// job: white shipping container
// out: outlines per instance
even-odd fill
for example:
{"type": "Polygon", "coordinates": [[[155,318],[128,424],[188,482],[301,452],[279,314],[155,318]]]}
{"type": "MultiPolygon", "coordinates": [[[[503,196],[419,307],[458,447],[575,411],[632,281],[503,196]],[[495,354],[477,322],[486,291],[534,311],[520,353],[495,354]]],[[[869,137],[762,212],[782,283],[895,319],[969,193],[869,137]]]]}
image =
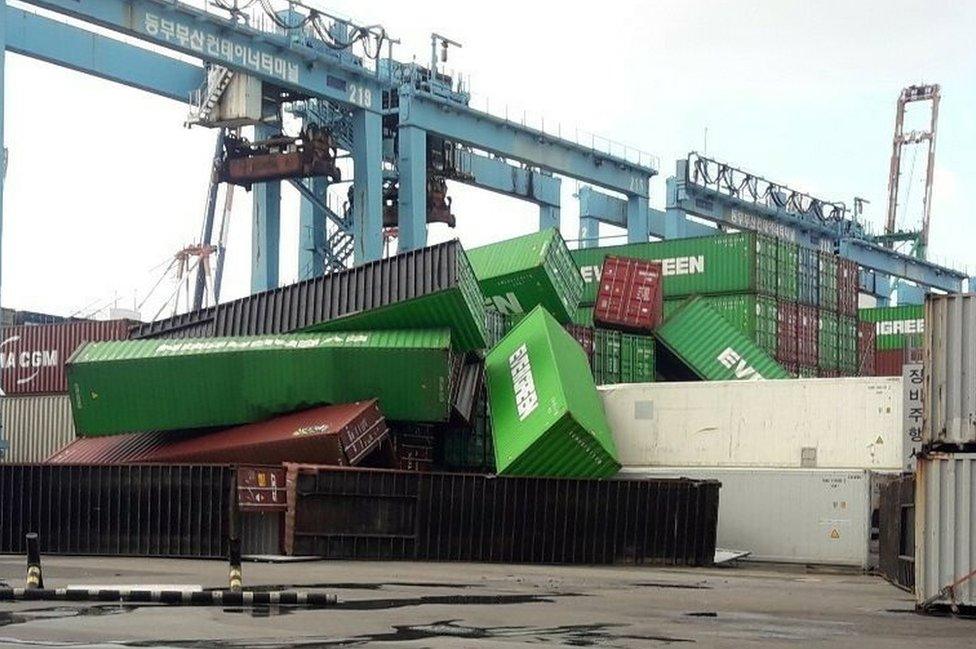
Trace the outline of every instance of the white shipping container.
{"type": "Polygon", "coordinates": [[[13,463],[42,462],[76,438],[69,397],[67,394],[34,396],[11,396],[0,399],[3,429],[2,438],[8,443],[8,447],[0,462],[13,463]]]}
{"type": "Polygon", "coordinates": [[[924,361],[925,365],[923,439],[926,443],[966,444],[976,441],[976,294],[927,295],[925,309],[925,322],[924,361]]]}
{"type": "Polygon", "coordinates": [[[917,602],[921,605],[944,604],[976,607],[976,486],[976,453],[936,454],[917,458],[915,512],[915,589],[917,602]]]}
{"type": "Polygon", "coordinates": [[[673,466],[801,468],[848,468],[894,470],[902,468],[904,447],[901,376],[774,381],[723,381],[610,385],[599,388],[622,466],[673,466]]]}
{"type": "Polygon", "coordinates": [[[686,477],[696,479],[714,479],[720,481],[717,545],[721,548],[750,551],[749,560],[845,566],[867,569],[872,566],[870,542],[871,480],[868,470],[710,468],[694,467],[680,468],[624,468],[620,478],[657,477],[686,477]]]}

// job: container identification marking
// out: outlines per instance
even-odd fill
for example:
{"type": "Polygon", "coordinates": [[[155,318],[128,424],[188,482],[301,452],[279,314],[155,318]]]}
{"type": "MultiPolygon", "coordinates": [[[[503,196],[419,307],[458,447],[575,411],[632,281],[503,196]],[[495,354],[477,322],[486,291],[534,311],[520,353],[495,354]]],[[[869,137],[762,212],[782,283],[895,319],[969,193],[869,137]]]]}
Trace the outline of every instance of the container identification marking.
{"type": "Polygon", "coordinates": [[[733,370],[734,378],[738,380],[763,380],[764,378],[756,368],[749,365],[743,356],[731,347],[728,347],[718,355],[717,360],[720,364],[729,369],[733,370]]]}
{"type": "Polygon", "coordinates": [[[924,319],[907,319],[909,320],[887,321],[881,321],[876,324],[876,331],[878,335],[917,334],[924,333],[924,319]]]}
{"type": "MultiPolygon", "coordinates": [[[[21,385],[33,381],[38,375],[42,368],[59,366],[59,355],[57,350],[32,350],[17,352],[0,352],[0,368],[7,370],[30,368],[35,370],[30,376],[17,379],[16,384],[21,385]]],[[[13,336],[0,343],[0,347],[19,341],[21,336],[13,336]]]]}
{"type": "Polygon", "coordinates": [[[538,406],[539,402],[526,345],[523,343],[510,355],[509,359],[518,416],[520,421],[524,421],[538,406]]]}
{"type": "MultiPolygon", "coordinates": [[[[653,260],[662,262],[662,276],[683,275],[700,274],[706,272],[705,255],[697,255],[653,260]]],[[[580,274],[585,283],[591,283],[600,281],[602,276],[602,266],[598,265],[580,266],[580,274]]]]}

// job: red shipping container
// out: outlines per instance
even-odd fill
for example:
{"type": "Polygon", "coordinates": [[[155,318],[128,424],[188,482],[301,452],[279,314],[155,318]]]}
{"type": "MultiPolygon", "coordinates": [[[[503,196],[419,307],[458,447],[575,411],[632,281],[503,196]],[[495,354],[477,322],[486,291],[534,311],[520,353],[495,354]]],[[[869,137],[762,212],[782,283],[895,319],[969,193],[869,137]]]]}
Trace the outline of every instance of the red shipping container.
{"type": "Polygon", "coordinates": [[[21,325],[2,328],[0,347],[0,383],[5,394],[50,394],[67,392],[65,364],[74,351],[86,342],[127,339],[132,322],[121,320],[105,321],[71,321],[63,323],[39,325],[21,325]]]}
{"type": "Polygon", "coordinates": [[[858,322],[858,376],[876,376],[875,362],[876,358],[876,324],[872,322],[858,322]]]}
{"type": "Polygon", "coordinates": [[[903,368],[905,361],[905,353],[903,349],[896,349],[892,350],[876,350],[875,359],[875,376],[902,376],[903,368]]]}
{"type": "Polygon", "coordinates": [[[798,353],[797,338],[798,316],[797,304],[792,302],[780,302],[778,306],[777,347],[776,359],[782,364],[790,366],[798,366],[798,353]]]}
{"type": "Polygon", "coordinates": [[[164,463],[221,463],[276,464],[294,462],[342,466],[357,465],[388,438],[386,421],[374,400],[361,402],[320,407],[279,417],[266,421],[214,432],[158,433],[142,433],[78,439],[48,460],[49,463],[73,464],[164,463]]]}
{"type": "Polygon", "coordinates": [[[858,315],[859,273],[859,266],[851,260],[838,257],[837,270],[838,311],[841,315],[854,316],[858,315]]]}
{"type": "Polygon", "coordinates": [[[650,333],[661,323],[663,311],[662,263],[637,259],[609,256],[604,261],[593,316],[595,325],[605,328],[638,333],[650,333]]]}
{"type": "Polygon", "coordinates": [[[809,367],[817,367],[819,359],[819,313],[817,307],[802,305],[798,305],[797,310],[797,363],[802,366],[809,367]]]}
{"type": "Polygon", "coordinates": [[[594,345],[595,333],[593,328],[584,325],[572,324],[566,324],[565,328],[570,335],[580,344],[586,355],[588,360],[592,362],[594,350],[594,345]]]}

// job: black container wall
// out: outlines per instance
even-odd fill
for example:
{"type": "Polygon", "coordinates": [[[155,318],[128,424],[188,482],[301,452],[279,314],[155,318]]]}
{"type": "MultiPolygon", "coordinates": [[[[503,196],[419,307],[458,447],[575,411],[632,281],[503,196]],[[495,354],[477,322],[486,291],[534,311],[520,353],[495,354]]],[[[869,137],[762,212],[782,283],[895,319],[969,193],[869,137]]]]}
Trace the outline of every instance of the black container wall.
{"type": "Polygon", "coordinates": [[[881,485],[879,508],[879,569],[882,575],[893,584],[910,592],[914,590],[915,577],[914,566],[914,504],[915,482],[914,475],[906,475],[898,479],[881,485]]]}
{"type": "Polygon", "coordinates": [[[233,469],[227,466],[149,465],[108,466],[32,465],[0,465],[0,553],[21,553],[25,551],[24,539],[27,532],[38,532],[42,553],[57,554],[181,557],[226,557],[228,509],[234,477],[233,469]]]}
{"type": "Polygon", "coordinates": [[[222,304],[215,308],[186,314],[136,327],[132,334],[132,338],[172,338],[218,336],[262,335],[294,332],[341,317],[454,288],[461,280],[458,271],[458,257],[464,253],[458,241],[450,241],[308,280],[263,292],[222,304]]]}
{"type": "Polygon", "coordinates": [[[286,529],[286,551],[298,555],[314,555],[337,559],[397,559],[526,563],[711,565],[714,558],[719,492],[718,481],[666,480],[585,480],[538,478],[513,478],[465,474],[419,474],[395,471],[346,470],[329,467],[291,467],[289,474],[290,523],[286,529]]]}

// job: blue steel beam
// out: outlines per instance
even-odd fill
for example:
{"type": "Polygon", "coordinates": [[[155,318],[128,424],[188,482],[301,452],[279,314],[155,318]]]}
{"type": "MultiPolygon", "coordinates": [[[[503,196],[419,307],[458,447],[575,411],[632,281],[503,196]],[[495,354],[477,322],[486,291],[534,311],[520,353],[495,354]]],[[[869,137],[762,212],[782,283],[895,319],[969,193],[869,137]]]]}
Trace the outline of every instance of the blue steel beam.
{"type": "Polygon", "coordinates": [[[174,0],[22,0],[27,3],[122,33],[212,63],[251,75],[262,80],[306,95],[327,98],[347,106],[374,111],[380,111],[383,86],[372,72],[284,36],[261,31],[174,0]]]}
{"type": "Polygon", "coordinates": [[[885,274],[910,280],[916,283],[950,292],[961,292],[966,274],[924,260],[894,252],[889,249],[870,242],[858,239],[841,239],[838,245],[838,254],[855,261],[862,266],[885,274]]]}
{"type": "Polygon", "coordinates": [[[462,176],[453,180],[511,197],[532,202],[542,206],[560,208],[561,182],[559,178],[530,169],[514,166],[502,160],[465,150],[459,150],[456,154],[456,166],[462,176]]]}
{"type": "MultiPolygon", "coordinates": [[[[595,222],[601,222],[623,228],[627,228],[627,217],[628,201],[595,190],[587,186],[582,186],[578,193],[580,207],[581,229],[580,238],[585,247],[596,244],[595,222]]],[[[674,213],[648,208],[648,223],[649,235],[663,239],[685,238],[699,236],[707,236],[719,233],[716,228],[689,220],[683,213],[674,213]]]]}
{"type": "Polygon", "coordinates": [[[400,95],[401,125],[414,126],[452,141],[586,182],[626,194],[647,198],[649,179],[657,173],[656,169],[631,163],[602,153],[593,149],[516,124],[510,121],[457,104],[429,96],[418,94],[404,86],[400,95]]]}
{"type": "Polygon", "coordinates": [[[382,162],[382,119],[379,114],[361,109],[354,111],[352,120],[354,176],[352,210],[352,226],[354,238],[354,260],[357,265],[382,258],[382,183],[383,177],[382,162]]]}
{"type": "Polygon", "coordinates": [[[12,52],[119,83],[181,102],[187,102],[191,92],[202,86],[206,76],[202,67],[181,61],[67,24],[13,7],[6,7],[6,49],[12,52]]]}
{"type": "Polygon", "coordinates": [[[427,241],[427,134],[423,130],[410,126],[401,126],[399,129],[397,166],[399,173],[398,208],[398,251],[403,252],[424,247],[427,241]]]}

